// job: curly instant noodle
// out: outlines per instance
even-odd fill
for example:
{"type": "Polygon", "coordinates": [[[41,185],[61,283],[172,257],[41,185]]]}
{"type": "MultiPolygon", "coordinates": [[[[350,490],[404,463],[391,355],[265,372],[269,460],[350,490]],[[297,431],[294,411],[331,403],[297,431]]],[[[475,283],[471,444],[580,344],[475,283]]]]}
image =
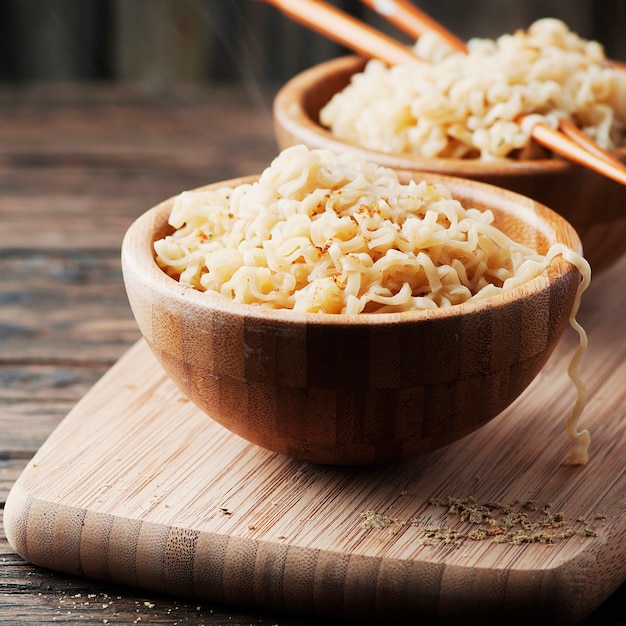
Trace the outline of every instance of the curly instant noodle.
{"type": "Polygon", "coordinates": [[[462,206],[443,185],[422,181],[401,184],[394,171],[367,162],[359,154],[338,155],[297,145],[282,152],[254,183],[210,191],[189,191],[177,197],[169,220],[177,232],[155,243],[158,264],[180,282],[243,303],[308,312],[356,314],[395,312],[443,307],[490,296],[526,282],[545,268],[546,257],[512,240],[493,225],[493,213],[462,206]]]}
{"type": "Polygon", "coordinates": [[[539,121],[555,127],[562,118],[572,121],[607,151],[626,144],[626,72],[617,70],[608,62],[601,44],[580,38],[560,20],[545,18],[533,23],[528,30],[504,35],[495,40],[473,39],[468,42],[468,54],[447,51],[433,36],[423,35],[415,45],[416,55],[431,62],[390,67],[377,60],[369,61],[363,72],[354,75],[350,84],[332,98],[320,112],[320,121],[338,138],[356,145],[389,153],[411,154],[429,158],[478,158],[484,160],[545,158],[545,153],[530,139],[533,123],[539,121]],[[522,113],[528,116],[526,124],[519,124],[522,113]]]}

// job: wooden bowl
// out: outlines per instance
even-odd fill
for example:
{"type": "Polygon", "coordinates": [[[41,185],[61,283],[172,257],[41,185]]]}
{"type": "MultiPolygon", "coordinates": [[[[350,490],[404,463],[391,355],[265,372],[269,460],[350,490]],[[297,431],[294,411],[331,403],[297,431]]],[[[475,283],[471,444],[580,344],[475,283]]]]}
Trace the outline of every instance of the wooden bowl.
{"type": "MultiPolygon", "coordinates": [[[[530,197],[560,213],[577,231],[582,241],[586,257],[596,271],[608,266],[626,252],[626,187],[578,165],[557,158],[531,161],[504,161],[496,163],[465,159],[431,159],[408,155],[391,154],[359,147],[339,140],[319,124],[319,112],[335,93],[339,92],[349,83],[351,76],[363,69],[366,60],[353,56],[346,56],[320,64],[294,77],[279,90],[274,101],[274,121],[277,143],[281,150],[291,145],[303,143],[310,148],[326,148],[338,152],[359,149],[369,161],[399,170],[400,178],[406,180],[414,171],[425,171],[482,181],[508,189],[530,197]]],[[[626,147],[616,151],[617,156],[626,164],[626,147]]]]}
{"type": "MultiPolygon", "coordinates": [[[[122,244],[122,268],[129,300],[141,332],[161,365],[187,396],[209,416],[244,439],[281,454],[327,464],[369,464],[393,462],[438,448],[460,439],[495,417],[521,394],[547,361],[564,329],[580,280],[579,272],[558,256],[543,273],[523,286],[491,298],[437,310],[387,314],[336,315],[263,309],[259,306],[233,303],[183,285],[167,275],[155,262],[153,243],[172,231],[167,222],[174,199],[169,199],[148,211],[131,225],[122,244]]],[[[514,239],[543,252],[558,241],[580,252],[580,239],[565,219],[531,199],[478,182],[425,174],[430,181],[443,183],[464,206],[493,210],[497,226],[514,239]]],[[[234,186],[251,178],[218,183],[234,186]]]]}

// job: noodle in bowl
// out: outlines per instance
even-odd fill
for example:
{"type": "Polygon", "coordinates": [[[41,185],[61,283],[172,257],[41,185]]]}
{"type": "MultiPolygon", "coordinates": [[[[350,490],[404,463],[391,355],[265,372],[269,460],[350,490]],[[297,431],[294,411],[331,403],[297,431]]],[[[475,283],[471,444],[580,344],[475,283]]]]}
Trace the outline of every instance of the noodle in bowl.
{"type": "MultiPolygon", "coordinates": [[[[529,139],[531,124],[539,120],[554,126],[562,116],[575,121],[600,143],[626,163],[626,70],[608,64],[598,43],[582,41],[557,20],[542,20],[533,26],[540,32],[530,46],[519,33],[493,41],[483,40],[470,41],[470,58],[459,53],[437,61],[437,65],[384,67],[381,63],[348,56],[315,66],[290,80],[277,94],[274,105],[275,130],[279,148],[301,143],[313,148],[327,148],[337,152],[360,150],[368,160],[404,172],[427,171],[475,179],[528,195],[563,215],[576,229],[582,239],[585,254],[596,270],[611,264],[626,251],[626,187],[582,167],[551,156],[529,139]],[[542,116],[531,115],[521,127],[516,122],[519,113],[540,111],[542,116]],[[494,49],[501,47],[503,59],[496,63],[494,49]],[[503,65],[513,67],[509,76],[504,76],[503,65]]],[[[425,41],[419,55],[436,56],[425,41]]]]}
{"type": "MultiPolygon", "coordinates": [[[[497,416],[524,391],[548,359],[571,317],[581,285],[581,269],[563,257],[579,258],[580,242],[573,228],[554,212],[528,198],[481,183],[422,173],[412,184],[401,184],[393,171],[367,163],[358,155],[337,156],[299,146],[284,152],[259,176],[221,182],[169,199],[141,216],[128,230],[121,250],[124,278],[131,306],[143,336],[168,374],[201,410],[236,434],[267,449],[301,459],[332,464],[369,464],[396,461],[435,449],[461,438],[497,416]],[[364,191],[371,193],[370,208],[387,202],[397,208],[395,197],[437,190],[438,198],[425,203],[444,201],[447,223],[456,220],[449,206],[466,209],[470,218],[484,219],[529,257],[518,266],[536,269],[505,289],[498,279],[479,297],[464,297],[460,303],[445,302],[453,291],[443,289],[444,300],[408,309],[394,299],[390,284],[377,283],[379,299],[366,297],[362,309],[352,307],[364,295],[357,290],[333,313],[319,304],[326,299],[304,297],[302,306],[281,292],[290,279],[282,277],[270,288],[260,283],[251,289],[252,276],[243,259],[279,274],[278,257],[260,253],[273,232],[279,244],[292,251],[278,225],[286,220],[238,222],[250,210],[267,220],[266,211],[276,215],[275,196],[282,193],[285,215],[298,216],[297,205],[310,207],[304,212],[313,216],[322,196],[332,204],[337,199],[321,190],[320,177],[336,192],[358,189],[351,222],[358,224],[364,191]],[[190,255],[181,254],[177,236],[203,241],[220,239],[221,253],[210,247],[197,255],[208,261],[204,269],[191,268],[190,255]],[[260,239],[237,258],[241,291],[234,286],[236,272],[230,268],[228,235],[245,226],[245,237],[235,237],[244,247],[258,235],[260,239]],[[194,218],[205,224],[207,215],[214,225],[201,235],[194,218]],[[222,281],[206,277],[226,271],[222,281]]],[[[323,274],[324,260],[332,259],[340,270],[351,259],[365,261],[363,249],[337,254],[332,251],[332,237],[348,241],[339,224],[302,227],[303,217],[295,217],[290,237],[305,239],[325,230],[326,241],[309,249],[300,240],[300,251],[290,264],[305,264],[307,254],[317,254],[321,266],[300,271],[323,274]]],[[[384,228],[376,229],[382,240],[358,241],[385,257],[384,228]]],[[[345,293],[354,287],[348,274],[336,282],[345,293]]],[[[330,309],[338,301],[331,288],[330,309]]],[[[322,216],[333,209],[324,205],[322,216]]]]}

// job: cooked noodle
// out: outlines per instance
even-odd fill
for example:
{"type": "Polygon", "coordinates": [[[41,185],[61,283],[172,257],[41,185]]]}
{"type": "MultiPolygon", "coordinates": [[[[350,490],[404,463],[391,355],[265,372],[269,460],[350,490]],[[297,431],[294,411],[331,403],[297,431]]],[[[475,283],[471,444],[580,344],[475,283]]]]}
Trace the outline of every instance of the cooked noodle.
{"type": "Polygon", "coordinates": [[[262,174],[258,182],[218,190],[184,192],[176,198],[169,220],[176,232],[155,243],[158,263],[179,282],[243,303],[308,312],[356,314],[398,312],[447,306],[488,297],[525,283],[545,268],[545,256],[512,240],[494,226],[492,212],[463,207],[444,186],[427,182],[401,184],[394,171],[367,162],[358,154],[335,155],[330,152],[297,146],[284,150],[262,174]]]}
{"type": "Polygon", "coordinates": [[[589,285],[591,280],[591,268],[585,259],[562,244],[555,244],[551,248],[547,256],[548,261],[554,257],[560,255],[579,270],[582,278],[569,317],[570,326],[575,330],[579,337],[579,344],[568,366],[568,375],[574,384],[577,394],[577,398],[570,416],[567,421],[565,431],[567,436],[577,440],[576,446],[569,455],[569,462],[575,465],[585,465],[589,459],[590,435],[588,430],[578,430],[578,424],[587,401],[587,392],[579,374],[579,364],[588,346],[588,338],[585,330],[575,318],[580,305],[582,295],[589,285]]]}
{"type": "Polygon", "coordinates": [[[530,138],[532,124],[519,124],[519,114],[530,114],[533,123],[539,120],[556,128],[561,118],[571,120],[606,150],[626,145],[626,72],[618,71],[609,64],[599,43],[582,39],[558,19],[545,18],[536,22],[527,30],[504,35],[495,40],[475,39],[468,42],[468,54],[447,51],[430,35],[421,36],[415,47],[417,55],[432,62],[388,67],[378,60],[369,61],[364,71],[353,76],[351,84],[333,97],[320,113],[320,121],[337,137],[353,144],[390,153],[408,153],[424,157],[499,159],[504,158],[528,159],[547,156],[530,138]]]}

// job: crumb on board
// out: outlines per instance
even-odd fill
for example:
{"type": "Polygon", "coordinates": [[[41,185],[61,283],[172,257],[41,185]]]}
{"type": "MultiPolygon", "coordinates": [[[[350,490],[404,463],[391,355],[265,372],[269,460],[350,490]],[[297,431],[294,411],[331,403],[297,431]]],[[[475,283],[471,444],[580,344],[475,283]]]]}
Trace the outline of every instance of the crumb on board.
{"type": "MultiPolygon", "coordinates": [[[[496,543],[503,543],[515,545],[530,544],[552,544],[576,535],[586,537],[598,537],[597,533],[584,518],[579,517],[574,521],[584,525],[584,529],[578,531],[566,521],[562,511],[554,511],[550,502],[540,507],[536,500],[516,501],[509,503],[494,501],[479,503],[473,497],[461,498],[431,498],[428,503],[433,506],[445,508],[448,515],[456,517],[460,523],[470,524],[470,528],[460,529],[451,526],[441,527],[423,527],[418,520],[401,520],[368,510],[360,514],[361,521],[359,527],[366,530],[388,529],[391,535],[393,529],[405,526],[419,527],[422,533],[421,545],[441,544],[458,546],[468,541],[479,541],[490,540],[496,543]]],[[[595,520],[606,520],[606,515],[596,515],[595,520]]]]}
{"type": "Polygon", "coordinates": [[[361,513],[362,520],[360,526],[361,528],[370,529],[380,529],[388,527],[389,525],[393,523],[393,520],[387,516],[378,514],[373,511],[369,510],[361,513]]]}

